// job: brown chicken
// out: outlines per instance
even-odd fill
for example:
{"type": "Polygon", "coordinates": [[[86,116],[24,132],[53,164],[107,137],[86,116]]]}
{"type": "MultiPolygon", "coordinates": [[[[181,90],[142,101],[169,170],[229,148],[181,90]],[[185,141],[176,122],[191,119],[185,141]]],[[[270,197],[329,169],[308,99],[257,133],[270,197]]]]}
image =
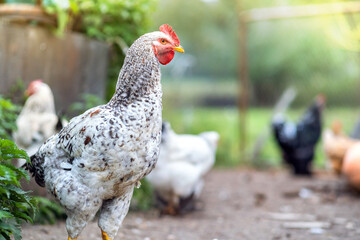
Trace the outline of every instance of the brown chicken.
{"type": "Polygon", "coordinates": [[[342,172],[345,176],[349,184],[353,187],[358,190],[360,190],[360,142],[356,142],[358,143],[352,145],[346,152],[342,168],[342,172]]]}
{"type": "Polygon", "coordinates": [[[332,168],[335,173],[339,175],[341,174],[342,167],[344,158],[346,153],[348,149],[354,145],[357,141],[345,135],[342,129],[342,125],[340,121],[334,121],[330,129],[326,129],[323,134],[323,147],[326,155],[330,162],[332,168]]]}

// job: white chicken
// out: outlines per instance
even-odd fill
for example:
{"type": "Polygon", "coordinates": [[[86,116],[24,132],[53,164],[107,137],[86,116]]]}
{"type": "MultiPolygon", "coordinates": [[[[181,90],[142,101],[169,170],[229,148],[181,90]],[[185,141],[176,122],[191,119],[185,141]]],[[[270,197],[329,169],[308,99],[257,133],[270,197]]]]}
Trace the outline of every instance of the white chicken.
{"type": "MultiPolygon", "coordinates": [[[[49,86],[41,80],[34,80],[29,85],[25,93],[25,94],[29,96],[21,112],[16,121],[17,127],[17,131],[13,133],[13,137],[17,145],[27,151],[28,155],[30,156],[35,153],[42,144],[51,136],[56,133],[56,129],[59,121],[55,111],[54,98],[53,94],[49,86]]],[[[18,165],[21,166],[24,162],[19,160],[18,165]]]]}
{"type": "Polygon", "coordinates": [[[161,213],[173,215],[182,214],[188,210],[192,210],[194,206],[194,201],[199,198],[201,192],[204,184],[203,177],[211,168],[214,164],[215,160],[215,156],[219,134],[216,132],[204,132],[198,135],[176,134],[171,128],[170,123],[164,122],[162,129],[162,141],[160,147],[160,155],[156,166],[152,172],[147,176],[147,180],[152,184],[155,189],[161,213]]]}

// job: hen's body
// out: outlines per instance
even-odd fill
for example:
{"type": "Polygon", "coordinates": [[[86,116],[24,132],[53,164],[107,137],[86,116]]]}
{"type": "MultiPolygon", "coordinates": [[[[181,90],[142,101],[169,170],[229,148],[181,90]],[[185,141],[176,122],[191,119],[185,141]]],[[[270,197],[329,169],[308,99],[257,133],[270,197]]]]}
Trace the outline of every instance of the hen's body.
{"type": "MultiPolygon", "coordinates": [[[[160,69],[159,62],[154,53],[151,43],[155,38],[168,37],[160,31],[144,35],[135,42],[128,51],[123,67],[120,72],[115,94],[107,104],[93,108],[72,119],[62,131],[50,138],[31,159],[32,165],[27,167],[33,172],[38,183],[46,186],[47,190],[55,196],[66,209],[68,216],[66,226],[70,237],[74,239],[78,236],[88,221],[92,219],[101,207],[99,226],[110,238],[114,237],[123,219],[127,213],[132,195],[134,184],[150,172],[158,159],[161,130],[161,115],[162,107],[161,98],[160,69]]],[[[107,239],[103,232],[103,239],[107,239]]]]}
{"type": "Polygon", "coordinates": [[[177,134],[173,131],[168,123],[164,123],[162,136],[161,149],[158,162],[155,168],[146,178],[153,186],[157,195],[158,205],[162,213],[174,215],[184,213],[189,210],[193,210],[195,206],[195,200],[199,198],[201,192],[204,184],[203,177],[211,168],[214,164],[217,145],[219,134],[215,132],[204,132],[198,135],[181,134],[177,134]]]}
{"type": "MultiPolygon", "coordinates": [[[[18,146],[26,150],[29,156],[30,155],[34,154],[45,141],[56,132],[56,127],[58,120],[58,118],[55,112],[54,98],[51,90],[49,86],[40,80],[35,80],[30,84],[29,88],[35,86],[36,89],[32,95],[27,100],[23,108],[16,121],[17,131],[13,133],[14,140],[18,146]]],[[[23,165],[25,161],[20,161],[19,166],[23,165]]]]}
{"type": "Polygon", "coordinates": [[[359,141],[354,139],[353,139],[345,135],[345,134],[342,130],[341,122],[335,121],[332,125],[331,129],[326,129],[323,134],[323,146],[325,154],[331,164],[332,170],[338,175],[342,174],[341,173],[344,158],[348,150],[359,141]]]}
{"type": "Polygon", "coordinates": [[[324,102],[323,98],[318,97],[315,103],[311,105],[305,113],[300,121],[296,123],[286,121],[284,116],[277,115],[273,121],[272,126],[276,141],[281,149],[284,161],[292,167],[294,174],[303,175],[311,175],[311,162],[314,157],[315,148],[316,144],[320,138],[322,125],[321,115],[324,102]]]}

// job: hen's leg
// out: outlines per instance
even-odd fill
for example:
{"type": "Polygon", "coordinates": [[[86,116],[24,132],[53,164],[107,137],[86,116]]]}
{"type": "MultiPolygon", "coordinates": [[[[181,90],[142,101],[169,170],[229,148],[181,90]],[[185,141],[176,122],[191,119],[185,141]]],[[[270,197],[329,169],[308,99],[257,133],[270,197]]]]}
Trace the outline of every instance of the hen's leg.
{"type": "Polygon", "coordinates": [[[68,234],[70,240],[76,240],[80,234],[83,229],[91,219],[93,219],[102,204],[102,200],[96,195],[96,191],[82,184],[77,178],[72,175],[70,171],[59,170],[55,170],[47,177],[52,177],[53,181],[48,183],[48,188],[56,198],[60,201],[61,205],[65,208],[67,214],[66,227],[68,234]]]}
{"type": "Polygon", "coordinates": [[[104,201],[101,210],[98,224],[101,229],[102,233],[102,240],[110,240],[114,238],[119,228],[129,209],[134,187],[134,185],[131,185],[125,188],[121,196],[108,200],[104,201]]]}

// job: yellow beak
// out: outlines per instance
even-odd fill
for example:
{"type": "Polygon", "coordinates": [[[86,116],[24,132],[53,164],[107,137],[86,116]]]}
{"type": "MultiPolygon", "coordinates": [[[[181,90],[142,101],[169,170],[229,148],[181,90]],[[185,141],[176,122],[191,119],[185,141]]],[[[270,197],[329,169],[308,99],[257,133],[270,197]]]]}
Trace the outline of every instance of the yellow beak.
{"type": "Polygon", "coordinates": [[[179,51],[177,52],[184,53],[185,52],[183,48],[179,45],[179,46],[173,48],[174,51],[179,51]]]}

